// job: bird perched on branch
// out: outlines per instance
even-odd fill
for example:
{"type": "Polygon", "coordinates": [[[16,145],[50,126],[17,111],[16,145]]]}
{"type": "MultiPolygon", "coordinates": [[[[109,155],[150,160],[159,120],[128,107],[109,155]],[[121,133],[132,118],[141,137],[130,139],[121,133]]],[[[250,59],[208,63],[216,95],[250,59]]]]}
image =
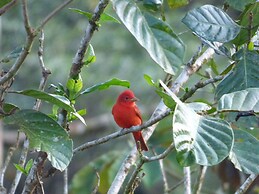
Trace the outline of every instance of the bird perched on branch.
{"type": "MultiPolygon", "coordinates": [[[[142,124],[142,119],[141,114],[135,102],[138,101],[134,94],[131,90],[126,90],[120,94],[117,99],[117,100],[112,109],[112,113],[115,121],[117,125],[123,128],[129,128],[133,126],[137,126],[142,124]]],[[[148,151],[148,148],[143,138],[141,131],[136,131],[138,132],[133,132],[133,136],[135,140],[138,150],[141,150],[148,151]]]]}

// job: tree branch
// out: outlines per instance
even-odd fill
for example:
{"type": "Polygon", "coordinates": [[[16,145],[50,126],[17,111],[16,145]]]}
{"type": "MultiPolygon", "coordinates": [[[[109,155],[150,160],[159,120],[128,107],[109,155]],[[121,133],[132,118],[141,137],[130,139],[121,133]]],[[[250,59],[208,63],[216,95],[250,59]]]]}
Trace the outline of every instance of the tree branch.
{"type": "Polygon", "coordinates": [[[184,167],[184,175],[185,179],[184,183],[185,187],[184,186],[185,190],[185,194],[191,194],[191,174],[190,167],[184,167]]]}
{"type": "Polygon", "coordinates": [[[248,189],[253,182],[257,177],[259,175],[253,174],[251,174],[246,180],[243,184],[235,193],[236,194],[244,194],[248,189]]]}
{"type": "Polygon", "coordinates": [[[208,167],[206,166],[201,166],[200,172],[197,178],[197,181],[195,186],[194,187],[194,192],[192,193],[196,194],[199,194],[201,191],[202,186],[204,181],[206,172],[208,167]]]}
{"type": "MultiPolygon", "coordinates": [[[[182,85],[188,81],[189,77],[197,71],[202,65],[204,63],[208,60],[213,56],[215,52],[212,48],[208,48],[205,52],[192,63],[190,63],[186,66],[174,82],[170,90],[176,94],[177,94],[182,85]]],[[[137,154],[136,149],[133,149],[130,153],[125,159],[120,168],[110,188],[109,189],[108,194],[117,194],[119,191],[125,179],[128,174],[131,167],[135,163],[137,158],[137,154]]],[[[160,102],[156,109],[151,117],[151,119],[155,117],[156,117],[162,113],[163,114],[168,111],[168,109],[161,100],[160,102]]],[[[148,129],[143,135],[145,140],[148,140],[153,133],[156,127],[156,125],[154,125],[148,129]]],[[[191,62],[193,61],[192,59],[191,62]]]]}
{"type": "Polygon", "coordinates": [[[8,3],[1,8],[0,9],[0,16],[3,14],[9,9],[16,4],[17,0],[12,0],[12,1],[8,3]]]}

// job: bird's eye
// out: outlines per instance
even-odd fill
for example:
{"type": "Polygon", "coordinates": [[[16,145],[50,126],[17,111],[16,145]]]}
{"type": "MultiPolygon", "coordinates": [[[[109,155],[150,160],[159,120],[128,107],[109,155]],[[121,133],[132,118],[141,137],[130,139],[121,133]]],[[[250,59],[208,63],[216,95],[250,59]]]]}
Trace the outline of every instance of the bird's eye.
{"type": "Polygon", "coordinates": [[[125,97],[125,100],[128,100],[129,98],[130,97],[125,97]]]}

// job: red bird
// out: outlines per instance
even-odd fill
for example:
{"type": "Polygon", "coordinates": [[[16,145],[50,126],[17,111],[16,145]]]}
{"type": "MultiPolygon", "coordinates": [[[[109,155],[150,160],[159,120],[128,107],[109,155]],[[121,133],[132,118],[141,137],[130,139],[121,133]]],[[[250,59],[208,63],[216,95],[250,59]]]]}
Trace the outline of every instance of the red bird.
{"type": "MultiPolygon", "coordinates": [[[[131,90],[126,90],[120,94],[115,104],[112,109],[112,113],[115,121],[121,128],[129,128],[133,126],[137,126],[142,124],[142,118],[139,110],[135,102],[138,101],[134,94],[131,90]]],[[[141,150],[148,151],[148,148],[143,138],[141,131],[136,131],[138,132],[133,132],[133,136],[135,140],[138,149],[141,150]],[[140,147],[139,149],[139,145],[140,143],[140,147]]]]}

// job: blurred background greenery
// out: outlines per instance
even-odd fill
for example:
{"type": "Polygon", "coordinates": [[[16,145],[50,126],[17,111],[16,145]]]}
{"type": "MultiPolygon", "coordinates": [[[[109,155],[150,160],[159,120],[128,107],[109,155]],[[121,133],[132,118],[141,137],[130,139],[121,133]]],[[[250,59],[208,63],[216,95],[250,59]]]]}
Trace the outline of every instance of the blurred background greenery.
{"type": "MultiPolygon", "coordinates": [[[[132,89],[140,100],[138,104],[145,120],[149,118],[160,99],[153,90],[146,82],[143,76],[147,74],[155,80],[164,79],[165,74],[161,68],[153,62],[147,53],[121,23],[102,23],[100,29],[95,33],[91,43],[94,48],[97,59],[95,63],[83,68],[81,75],[84,83],[84,88],[88,87],[115,77],[130,81],[132,89]]],[[[61,83],[65,85],[67,80],[72,61],[79,46],[81,38],[88,23],[87,18],[67,8],[76,8],[86,11],[92,12],[98,1],[75,1],[63,10],[47,24],[44,30],[45,35],[44,50],[44,63],[52,72],[48,80],[48,85],[61,83]]],[[[130,135],[128,135],[87,150],[75,156],[69,168],[69,181],[71,185],[71,194],[90,193],[96,180],[95,169],[102,174],[101,190],[105,190],[105,185],[109,185],[123,159],[134,144],[130,135]]],[[[70,128],[75,147],[83,143],[111,133],[119,129],[113,120],[111,113],[111,108],[117,96],[125,88],[113,87],[107,90],[95,92],[80,98],[76,104],[77,109],[87,108],[86,122],[89,126],[85,128],[79,121],[71,124],[70,128]]],[[[24,43],[26,34],[24,29],[20,3],[0,17],[0,58],[6,57],[13,49],[21,47],[24,43]]],[[[222,7],[224,0],[191,1],[188,6],[176,9],[171,9],[166,6],[165,11],[166,20],[175,32],[180,34],[180,37],[186,45],[185,63],[187,62],[200,46],[200,40],[189,32],[181,20],[189,9],[206,4],[222,7]]],[[[39,84],[41,73],[37,56],[38,42],[34,43],[31,53],[15,78],[12,90],[36,89],[39,84]]],[[[143,180],[145,184],[140,186],[136,193],[161,193],[163,186],[158,162],[154,162],[144,166],[145,176],[143,180]]],[[[160,123],[156,131],[147,144],[159,153],[172,142],[170,117],[160,123]]],[[[46,1],[29,0],[29,14],[32,26],[37,26],[47,14],[63,1],[59,0],[55,1],[45,0],[46,1]]],[[[173,153],[164,161],[171,187],[182,180],[182,169],[178,164],[173,153]]],[[[203,193],[220,193],[221,184],[217,174],[217,167],[209,169],[203,193]]],[[[32,108],[35,99],[14,94],[8,94],[6,100],[22,108],[32,108]]],[[[53,194],[62,192],[62,176],[60,172],[53,178],[48,179],[45,186],[45,192],[53,194]]],[[[190,100],[207,99],[208,102],[213,102],[213,86],[207,86],[196,93],[190,100]]],[[[216,55],[215,61],[219,70],[223,69],[228,63],[227,59],[216,55]]],[[[202,77],[195,74],[184,87],[190,87],[202,77]]],[[[51,106],[45,102],[40,110],[46,113],[51,113],[51,106]]],[[[13,176],[14,168],[11,164],[9,171],[9,181],[13,176]]],[[[105,11],[116,17],[111,5],[105,11]]],[[[236,20],[238,13],[230,10],[229,14],[236,20]]],[[[11,66],[12,62],[1,66],[5,71],[11,66]]],[[[179,187],[172,193],[183,193],[183,187],[179,187]]],[[[197,176],[198,166],[193,166],[193,174],[197,176]]],[[[210,66],[206,66],[200,70],[201,74],[210,66]]],[[[16,152],[16,163],[20,152],[16,152]]],[[[4,146],[9,147],[11,142],[7,142],[4,146]]],[[[47,93],[52,89],[46,88],[47,93]]],[[[9,133],[10,129],[4,133],[9,133]]],[[[32,158],[35,153],[31,153],[32,158]]]]}

